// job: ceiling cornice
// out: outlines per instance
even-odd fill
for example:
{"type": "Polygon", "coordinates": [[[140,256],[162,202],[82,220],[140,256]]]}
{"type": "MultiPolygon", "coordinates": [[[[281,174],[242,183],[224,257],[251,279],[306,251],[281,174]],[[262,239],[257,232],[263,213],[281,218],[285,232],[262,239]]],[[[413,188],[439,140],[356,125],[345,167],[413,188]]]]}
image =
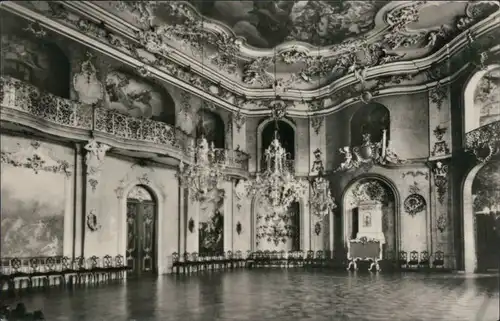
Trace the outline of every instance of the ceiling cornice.
{"type": "MultiPolygon", "coordinates": [[[[63,24],[14,2],[3,2],[1,7],[10,12],[29,20],[37,22],[42,26],[65,36],[99,52],[112,57],[123,63],[136,69],[140,69],[153,77],[171,84],[233,112],[240,111],[242,115],[255,116],[268,115],[270,111],[264,106],[250,110],[237,107],[245,102],[235,95],[231,95],[227,89],[222,94],[209,92],[215,88],[201,88],[188,81],[183,81],[176,76],[142,60],[124,52],[111,44],[96,36],[90,36],[81,31],[63,24]]],[[[471,37],[477,39],[487,34],[499,26],[500,15],[496,14],[477,24],[467,32],[463,33],[448,45],[429,57],[411,62],[398,63],[372,68],[379,73],[369,72],[366,79],[370,80],[376,77],[422,72],[459,53],[469,46],[471,37]]],[[[298,117],[320,116],[332,113],[359,101],[359,97],[351,97],[316,110],[291,108],[287,111],[288,115],[298,117]]],[[[375,97],[424,91],[436,85],[438,81],[433,81],[426,84],[386,88],[379,90],[373,96],[375,97]]],[[[329,93],[323,93],[321,97],[327,97],[358,83],[352,74],[336,82],[329,93]]],[[[291,98],[297,102],[313,98],[317,101],[319,95],[308,97],[301,95],[297,97],[281,97],[282,99],[291,98]]],[[[450,81],[457,76],[448,76],[439,81],[440,85],[450,81]]],[[[214,83],[211,87],[217,87],[223,84],[214,83]]],[[[275,99],[275,95],[268,97],[275,99]]],[[[458,71],[453,74],[458,76],[458,71]]],[[[250,101],[247,96],[246,102],[250,101]]]]}
{"type": "MultiPolygon", "coordinates": [[[[392,75],[398,75],[419,72],[445,60],[468,45],[470,40],[469,35],[478,38],[498,26],[500,22],[500,10],[485,19],[477,23],[454,38],[434,53],[426,57],[408,61],[397,61],[367,68],[364,73],[366,80],[374,78],[392,75]]],[[[169,53],[165,58],[170,61],[181,66],[190,66],[191,70],[205,79],[238,95],[244,96],[247,100],[262,99],[275,99],[276,91],[272,88],[251,88],[231,79],[219,71],[206,64],[173,48],[169,48],[169,53]]],[[[77,2],[61,1],[64,5],[96,23],[103,22],[105,27],[111,31],[126,37],[132,41],[138,41],[137,36],[141,30],[128,22],[111,14],[102,8],[92,3],[85,1],[77,2]]],[[[354,73],[351,72],[327,85],[319,88],[308,90],[301,90],[289,88],[284,92],[279,93],[280,99],[300,101],[316,99],[328,96],[340,90],[344,87],[349,86],[358,82],[354,73]]],[[[413,1],[403,1],[398,4],[391,3],[385,6],[380,12],[406,6],[413,1]]],[[[259,57],[269,54],[272,58],[272,50],[267,53],[262,51],[259,57]]],[[[297,45],[290,43],[291,49],[297,45]]],[[[319,56],[329,56],[326,52],[319,56]]],[[[380,16],[375,20],[384,20],[380,16]]],[[[313,55],[317,55],[316,49],[313,55]]]]}

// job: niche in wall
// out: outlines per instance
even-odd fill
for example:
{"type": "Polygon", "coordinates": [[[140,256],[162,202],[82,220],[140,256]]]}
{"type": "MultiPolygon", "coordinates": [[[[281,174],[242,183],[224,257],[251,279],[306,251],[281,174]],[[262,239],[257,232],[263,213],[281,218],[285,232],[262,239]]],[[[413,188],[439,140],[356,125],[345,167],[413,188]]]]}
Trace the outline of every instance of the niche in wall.
{"type": "Polygon", "coordinates": [[[385,239],[385,244],[383,245],[384,255],[389,255],[389,251],[393,255],[396,253],[398,240],[396,224],[396,211],[395,196],[393,191],[390,186],[383,181],[375,178],[363,178],[350,186],[345,194],[343,206],[344,219],[344,241],[357,237],[358,228],[360,221],[363,225],[363,218],[359,217],[359,212],[358,207],[361,202],[378,202],[382,204],[382,229],[385,239]]]}
{"type": "Polygon", "coordinates": [[[221,117],[217,114],[211,111],[205,110],[200,110],[198,114],[198,120],[196,128],[196,135],[197,139],[202,138],[200,137],[204,136],[210,144],[213,141],[215,148],[225,148],[225,129],[224,122],[221,117]]]}
{"type": "Polygon", "coordinates": [[[390,139],[390,114],[388,109],[384,105],[376,103],[368,103],[370,104],[363,105],[355,112],[351,119],[350,124],[351,146],[360,146],[363,142],[363,134],[370,134],[371,142],[381,142],[383,135],[383,130],[387,129],[386,144],[390,139]]]}
{"type": "Polygon", "coordinates": [[[113,71],[107,74],[105,87],[106,89],[106,101],[109,108],[130,116],[148,118],[175,126],[175,104],[171,96],[161,87],[137,76],[132,75],[124,71],[113,71]]]}

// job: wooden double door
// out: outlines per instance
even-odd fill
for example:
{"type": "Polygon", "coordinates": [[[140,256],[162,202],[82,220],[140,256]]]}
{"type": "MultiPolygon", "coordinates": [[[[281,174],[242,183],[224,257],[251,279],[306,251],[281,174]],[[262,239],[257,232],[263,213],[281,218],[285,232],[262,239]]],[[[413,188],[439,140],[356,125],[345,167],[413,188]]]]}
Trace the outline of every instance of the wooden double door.
{"type": "Polygon", "coordinates": [[[127,265],[130,270],[127,276],[134,277],[153,275],[156,273],[156,214],[157,208],[155,202],[150,200],[140,200],[129,198],[127,200],[127,238],[126,261],[127,265]]]}

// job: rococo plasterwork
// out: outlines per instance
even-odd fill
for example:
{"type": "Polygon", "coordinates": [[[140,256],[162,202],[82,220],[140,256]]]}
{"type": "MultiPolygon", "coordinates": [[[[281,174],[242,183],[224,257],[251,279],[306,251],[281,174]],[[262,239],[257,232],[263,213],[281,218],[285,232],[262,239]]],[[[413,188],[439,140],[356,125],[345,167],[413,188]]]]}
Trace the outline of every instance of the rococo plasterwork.
{"type": "MultiPolygon", "coordinates": [[[[441,74],[446,78],[464,67],[465,60],[474,63],[494,42],[494,36],[480,37],[494,29],[494,20],[498,15],[498,1],[480,1],[472,3],[462,2],[464,15],[447,17],[450,22],[434,26],[421,16],[433,10],[431,2],[407,2],[389,3],[375,15],[375,29],[366,33],[374,36],[351,39],[329,47],[311,47],[304,43],[290,42],[280,45],[274,50],[253,50],[220,23],[200,17],[191,5],[184,2],[170,2],[162,4],[161,17],[155,16],[155,2],[130,2],[99,7],[91,3],[73,4],[58,4],[42,2],[33,2],[25,5],[57,22],[75,29],[143,63],[135,67],[154,76],[167,74],[209,95],[211,101],[231,110],[235,105],[254,110],[266,110],[270,99],[275,100],[278,92],[288,108],[310,112],[335,108],[344,101],[369,100],[386,89],[387,85],[400,82],[409,77],[396,76],[389,74],[396,72],[412,73],[417,76],[422,73],[425,77],[419,83],[429,80],[426,69],[435,69],[444,63],[449,71],[441,74]],[[228,51],[221,47],[233,44],[239,49],[228,56],[238,57],[235,70],[236,77],[216,71],[226,69],[219,66],[204,66],[205,73],[200,77],[199,55],[193,46],[211,45],[213,50],[202,50],[216,58],[228,51]],[[112,24],[105,22],[96,24],[71,11],[80,6],[85,6],[90,15],[102,17],[105,10],[112,11],[117,17],[112,24]],[[255,65],[252,78],[268,75],[272,79],[262,86],[253,87],[242,82],[249,63],[255,65]],[[318,72],[310,78],[299,74],[292,77],[291,70],[300,70],[300,64],[309,72],[323,68],[327,73],[318,72]],[[489,20],[489,27],[467,34],[460,31],[477,29],[477,21],[489,20]],[[262,63],[268,59],[273,66],[275,61],[281,72],[271,73],[262,63]],[[149,27],[125,21],[140,12],[139,21],[148,21],[149,27]],[[426,40],[413,42],[405,47],[403,40],[416,35],[426,40]],[[301,87],[290,81],[294,77],[299,84],[310,83],[312,87],[301,87]],[[323,67],[312,66],[308,61],[320,61],[323,67]],[[398,47],[391,44],[398,36],[400,40],[398,47]],[[376,67],[382,64],[388,64],[386,68],[376,67]],[[412,63],[401,63],[412,59],[412,63]],[[176,35],[185,37],[177,40],[176,35]],[[442,46],[446,43],[454,45],[442,46]],[[186,50],[186,46],[194,50],[186,50]],[[186,54],[181,55],[179,49],[186,54]]],[[[6,8],[12,11],[19,10],[19,4],[9,4],[6,8]]],[[[439,6],[454,5],[450,2],[444,1],[439,6]]]]}

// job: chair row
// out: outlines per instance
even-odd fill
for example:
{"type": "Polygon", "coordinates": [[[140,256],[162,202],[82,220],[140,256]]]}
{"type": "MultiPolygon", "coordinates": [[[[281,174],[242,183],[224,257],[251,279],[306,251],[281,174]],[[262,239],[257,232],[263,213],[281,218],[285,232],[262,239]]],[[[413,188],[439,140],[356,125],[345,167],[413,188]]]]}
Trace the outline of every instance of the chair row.
{"type": "Polygon", "coordinates": [[[437,251],[432,255],[427,251],[423,251],[419,252],[414,250],[410,252],[400,251],[398,258],[398,268],[407,268],[414,269],[425,268],[427,269],[431,267],[434,268],[444,268],[445,256],[443,251],[437,251]]]}
{"type": "Polygon", "coordinates": [[[65,256],[61,257],[25,258],[6,258],[1,260],[0,286],[0,290],[8,289],[12,290],[16,288],[26,288],[55,285],[55,284],[64,285],[90,283],[95,283],[111,279],[120,279],[124,277],[124,272],[129,269],[124,263],[124,258],[121,254],[114,257],[107,255],[101,258],[94,256],[87,258],[82,257],[70,258],[65,256]]]}

